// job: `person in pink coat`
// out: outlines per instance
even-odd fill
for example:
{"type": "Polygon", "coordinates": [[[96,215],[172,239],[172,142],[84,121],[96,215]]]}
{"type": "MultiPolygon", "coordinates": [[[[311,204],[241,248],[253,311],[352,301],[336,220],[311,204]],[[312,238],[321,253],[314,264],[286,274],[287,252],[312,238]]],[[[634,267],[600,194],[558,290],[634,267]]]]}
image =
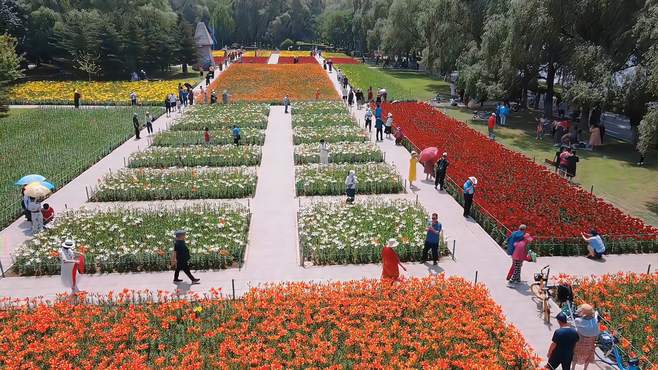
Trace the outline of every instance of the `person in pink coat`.
{"type": "Polygon", "coordinates": [[[512,254],[512,265],[508,273],[507,278],[511,283],[516,283],[520,282],[520,278],[522,265],[524,261],[529,260],[528,254],[528,250],[527,246],[533,239],[529,233],[525,233],[523,239],[514,243],[514,250],[512,254]]]}

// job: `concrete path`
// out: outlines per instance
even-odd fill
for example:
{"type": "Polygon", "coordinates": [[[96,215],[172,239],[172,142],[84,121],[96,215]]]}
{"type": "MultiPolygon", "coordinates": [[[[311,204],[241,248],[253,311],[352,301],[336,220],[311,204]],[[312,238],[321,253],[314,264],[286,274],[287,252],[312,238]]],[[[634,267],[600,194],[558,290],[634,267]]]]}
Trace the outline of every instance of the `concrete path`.
{"type": "Polygon", "coordinates": [[[249,236],[249,243],[247,248],[245,269],[250,277],[256,278],[283,279],[299,264],[297,248],[297,209],[295,199],[294,165],[291,115],[284,113],[283,106],[271,106],[263,149],[261,164],[258,170],[258,183],[252,206],[252,217],[249,236]]]}
{"type": "Polygon", "coordinates": [[[269,64],[278,64],[279,56],[279,54],[277,53],[272,53],[269,58],[268,63],[269,64]]]}
{"type": "MultiPolygon", "coordinates": [[[[115,171],[126,166],[124,162],[133,153],[143,150],[150,145],[152,138],[148,135],[145,127],[140,134],[141,140],[129,139],[109,154],[50,196],[46,201],[55,209],[56,213],[66,209],[77,209],[88,200],[85,189],[90,189],[97,185],[103,177],[111,171],[115,171]]],[[[13,263],[11,253],[23,243],[32,237],[31,224],[21,217],[0,232],[0,265],[6,270],[10,268],[13,263]]],[[[171,117],[161,116],[152,123],[155,134],[165,130],[182,115],[174,112],[171,117]]],[[[126,122],[126,130],[132,130],[132,122],[126,122]]],[[[199,91],[201,82],[195,87],[195,91],[199,91]]],[[[215,74],[216,79],[223,72],[219,72],[215,74]]],[[[59,106],[65,110],[67,106],[59,106]]]]}

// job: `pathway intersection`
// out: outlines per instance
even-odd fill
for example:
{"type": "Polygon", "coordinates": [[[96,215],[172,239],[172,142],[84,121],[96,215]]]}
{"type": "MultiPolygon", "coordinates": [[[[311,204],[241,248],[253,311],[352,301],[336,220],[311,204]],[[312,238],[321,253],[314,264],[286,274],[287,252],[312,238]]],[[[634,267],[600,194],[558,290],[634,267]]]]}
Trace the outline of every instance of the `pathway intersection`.
{"type": "MultiPolygon", "coordinates": [[[[144,149],[146,141],[129,140],[49,198],[56,209],[87,207],[104,209],[115,207],[138,208],[160,207],[175,208],[198,204],[240,203],[249,206],[252,214],[248,243],[244,265],[240,268],[215,271],[201,271],[194,273],[203,283],[194,286],[184,283],[176,285],[172,283],[172,272],[115,273],[84,276],[79,288],[90,293],[104,294],[125,289],[207,293],[212,288],[219,288],[228,296],[239,296],[252,287],[269,283],[292,281],[341,281],[366,278],[377,279],[381,273],[381,264],[326,266],[301,266],[297,236],[297,207],[319,200],[315,197],[295,198],[295,170],[293,156],[291,114],[284,114],[282,106],[271,106],[269,114],[265,142],[262,148],[262,160],[258,172],[258,183],[254,198],[228,201],[208,201],[127,202],[99,204],[85,203],[87,198],[83,188],[95,186],[99,179],[110,171],[115,171],[125,166],[124,159],[136,151],[144,149]]],[[[496,302],[501,305],[509,321],[519,328],[528,342],[541,357],[545,353],[554,327],[544,325],[536,306],[530,298],[526,283],[512,288],[508,287],[504,278],[510,263],[509,257],[483,229],[471,219],[463,219],[461,206],[449,195],[435,190],[432,184],[420,180],[415,189],[404,194],[386,196],[382,198],[404,198],[417,201],[429,212],[438,212],[448,239],[456,245],[455,261],[446,257],[439,262],[439,266],[417,263],[407,263],[407,276],[425,276],[442,272],[474,280],[477,271],[479,283],[486,284],[496,302]]],[[[554,273],[568,273],[578,275],[600,274],[621,271],[646,272],[648,264],[658,265],[658,254],[608,256],[605,263],[594,262],[582,257],[556,257],[540,258],[537,264],[526,264],[523,273],[523,280],[530,281],[533,273],[545,264],[550,264],[554,273]]],[[[51,300],[64,291],[59,276],[11,277],[0,280],[0,297],[41,297],[51,300]]],[[[6,267],[10,262],[10,253],[30,237],[27,223],[18,220],[0,233],[3,246],[0,257],[6,267]]],[[[409,154],[403,147],[395,146],[392,139],[377,144],[384,153],[386,161],[396,167],[404,177],[408,172],[409,154]]],[[[166,129],[175,121],[162,116],[155,123],[156,132],[166,129]]],[[[362,124],[364,111],[353,108],[350,113],[362,124]]],[[[329,77],[338,92],[339,88],[335,73],[330,73],[329,77]]],[[[358,200],[374,197],[357,196],[358,200]]]]}

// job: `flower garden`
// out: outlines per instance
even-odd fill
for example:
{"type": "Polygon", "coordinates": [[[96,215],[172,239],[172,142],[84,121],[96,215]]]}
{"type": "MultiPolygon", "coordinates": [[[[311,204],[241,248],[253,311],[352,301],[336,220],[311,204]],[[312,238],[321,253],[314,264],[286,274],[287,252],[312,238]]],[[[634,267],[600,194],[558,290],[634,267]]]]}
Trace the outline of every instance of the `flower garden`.
{"type": "Polygon", "coordinates": [[[261,154],[261,147],[254,145],[243,145],[239,146],[231,145],[218,145],[214,146],[200,145],[183,147],[159,147],[155,146],[143,151],[138,152],[131,155],[128,166],[132,168],[148,167],[153,168],[184,167],[199,167],[256,166],[260,164],[261,154]]]}
{"type": "Polygon", "coordinates": [[[450,152],[451,164],[448,175],[452,181],[447,190],[461,202],[461,186],[468,176],[477,176],[478,186],[475,198],[475,218],[500,243],[520,224],[527,224],[531,233],[537,236],[533,250],[542,255],[581,255],[587,253],[579,233],[595,228],[604,236],[608,253],[645,253],[658,251],[658,230],[645,224],[639,219],[627,215],[612,205],[580,188],[572,185],[545,167],[488,139],[465,124],[449,117],[423,103],[396,103],[383,105],[384,114],[391,112],[396,117],[395,125],[402,127],[410,147],[421,150],[427,147],[436,146],[442,151],[450,152]]]}
{"type": "MultiPolygon", "coordinates": [[[[381,247],[390,237],[398,240],[400,244],[396,249],[401,261],[420,261],[425,239],[427,223],[427,211],[422,207],[405,199],[396,201],[380,199],[360,201],[352,205],[347,205],[343,202],[320,202],[300,209],[298,220],[300,241],[303,257],[315,265],[367,263],[379,263],[381,259],[381,247]]],[[[440,249],[445,251],[445,241],[441,237],[440,249]]]]}
{"type": "Polygon", "coordinates": [[[130,105],[130,95],[133,91],[137,94],[139,105],[153,105],[162,106],[165,96],[170,93],[177,93],[178,85],[188,83],[193,85],[197,82],[192,79],[180,79],[178,80],[125,82],[121,81],[101,82],[95,81],[91,82],[85,81],[35,81],[19,84],[12,87],[9,94],[10,104],[58,104],[73,105],[73,93],[77,90],[82,94],[81,104],[88,105],[130,105]]]}
{"type": "Polygon", "coordinates": [[[14,221],[21,211],[19,188],[13,183],[25,174],[34,173],[43,175],[59,188],[63,186],[113,150],[133,135],[131,120],[133,112],[137,112],[141,120],[147,110],[156,117],[163,113],[164,109],[153,107],[146,108],[140,107],[135,109],[123,107],[110,109],[80,109],[75,111],[61,108],[18,109],[10,111],[9,115],[0,119],[0,162],[2,169],[0,173],[0,226],[4,227],[14,221]]]}
{"type": "MultiPolygon", "coordinates": [[[[351,163],[374,162],[384,162],[383,154],[375,144],[370,142],[340,142],[327,145],[331,154],[329,158],[329,163],[351,163]]],[[[295,163],[299,164],[320,163],[319,152],[319,144],[314,143],[312,144],[303,144],[295,146],[295,163]]]]}
{"type": "Polygon", "coordinates": [[[43,232],[19,249],[16,254],[15,266],[19,275],[39,275],[60,274],[59,250],[62,240],[74,238],[78,244],[78,251],[85,253],[85,273],[152,271],[169,270],[171,266],[171,248],[174,230],[184,227],[188,233],[188,245],[190,249],[194,266],[200,269],[230,268],[234,263],[241,263],[246,245],[250,217],[248,209],[236,207],[200,207],[178,210],[155,209],[149,210],[140,210],[118,209],[108,212],[79,211],[66,213],[58,218],[56,227],[43,232]]]}
{"type": "Polygon", "coordinates": [[[171,127],[171,131],[201,131],[207,127],[211,130],[217,130],[231,128],[236,125],[242,128],[246,127],[258,129],[266,129],[269,110],[268,104],[235,103],[237,104],[221,105],[217,104],[209,105],[200,105],[188,113],[184,120],[171,127]]]}
{"type": "Polygon", "coordinates": [[[298,195],[312,196],[315,195],[341,195],[345,193],[345,179],[350,170],[355,170],[358,179],[357,190],[357,194],[376,194],[399,193],[404,191],[404,187],[400,176],[395,168],[386,163],[361,163],[357,164],[349,163],[342,163],[340,164],[332,164],[320,166],[314,164],[308,165],[297,166],[296,173],[296,187],[298,195]]]}
{"type": "Polygon", "coordinates": [[[320,285],[304,283],[292,283],[250,290],[241,300],[231,301],[219,298],[217,293],[195,299],[180,299],[172,295],[124,291],[101,299],[105,303],[95,304],[64,302],[3,310],[0,314],[0,366],[9,369],[29,367],[86,368],[92,367],[129,368],[242,368],[253,367],[298,368],[323,367],[337,369],[403,368],[472,369],[534,369],[540,364],[517,329],[506,324],[501,310],[482,285],[475,285],[460,278],[446,278],[442,276],[414,279],[395,285],[373,280],[320,285]]]}
{"type": "Polygon", "coordinates": [[[317,64],[283,65],[255,64],[236,64],[227,69],[217,80],[210,85],[209,89],[219,91],[227,90],[231,96],[231,101],[271,102],[281,104],[283,97],[287,94],[293,103],[299,100],[316,100],[316,91],[319,91],[319,100],[337,100],[338,96],[331,83],[327,78],[321,66],[317,64]]]}
{"type": "Polygon", "coordinates": [[[621,337],[620,346],[627,356],[639,358],[643,369],[658,369],[658,348],[657,344],[658,334],[658,273],[648,274],[620,273],[587,278],[578,278],[561,276],[561,280],[569,282],[574,288],[575,304],[588,303],[595,307],[602,316],[601,327],[621,337]]]}
{"type": "MultiPolygon", "coordinates": [[[[170,146],[175,147],[195,145],[206,145],[203,131],[182,131],[172,130],[159,133],[153,138],[153,145],[158,146],[170,146]]],[[[265,137],[264,130],[247,127],[241,129],[241,144],[250,145],[263,145],[265,137]]],[[[227,127],[209,132],[210,138],[208,145],[222,145],[233,144],[233,140],[231,128],[227,127]]]]}

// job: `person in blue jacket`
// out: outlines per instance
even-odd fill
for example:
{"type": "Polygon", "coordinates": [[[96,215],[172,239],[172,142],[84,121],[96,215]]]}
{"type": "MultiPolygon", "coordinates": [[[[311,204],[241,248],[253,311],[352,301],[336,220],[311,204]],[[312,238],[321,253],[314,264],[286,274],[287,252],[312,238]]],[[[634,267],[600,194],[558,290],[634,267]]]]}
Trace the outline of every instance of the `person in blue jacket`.
{"type": "Polygon", "coordinates": [[[513,254],[514,250],[514,243],[519,242],[517,241],[523,240],[524,236],[525,235],[527,226],[523,224],[521,224],[517,230],[511,233],[507,240],[507,254],[511,256],[513,254]]]}
{"type": "Polygon", "coordinates": [[[463,186],[464,196],[464,208],[463,217],[469,217],[474,195],[475,189],[477,185],[477,177],[472,176],[467,179],[463,186]]]}
{"type": "Polygon", "coordinates": [[[507,126],[507,120],[510,114],[510,108],[503,104],[500,108],[500,125],[503,126],[507,126]]]}

